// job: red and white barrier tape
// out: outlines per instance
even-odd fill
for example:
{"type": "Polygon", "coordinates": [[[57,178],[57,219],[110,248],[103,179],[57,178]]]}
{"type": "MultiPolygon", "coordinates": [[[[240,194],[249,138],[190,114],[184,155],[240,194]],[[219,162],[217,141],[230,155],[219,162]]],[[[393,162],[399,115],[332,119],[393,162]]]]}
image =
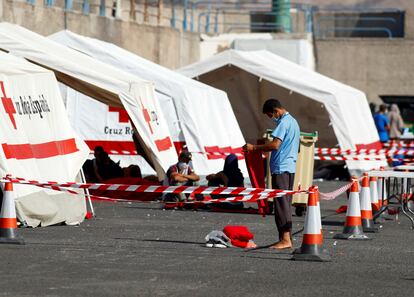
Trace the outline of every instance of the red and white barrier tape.
{"type": "Polygon", "coordinates": [[[414,148],[414,141],[393,141],[383,144],[384,146],[385,147],[404,148],[414,148]]]}
{"type": "MultiPolygon", "coordinates": [[[[267,194],[257,194],[241,196],[221,198],[216,199],[200,200],[190,200],[179,202],[186,204],[197,204],[195,203],[203,204],[207,204],[229,202],[240,202],[253,203],[259,200],[280,197],[271,193],[267,194]]],[[[128,199],[112,198],[93,195],[88,195],[93,199],[109,201],[116,202],[134,202],[157,203],[166,203],[164,204],[173,203],[177,203],[175,202],[153,201],[141,201],[134,199],[128,199]]],[[[35,184],[29,184],[36,186],[62,192],[67,192],[71,194],[78,195],[86,196],[87,194],[83,193],[79,193],[75,191],[69,190],[69,189],[56,186],[43,186],[35,184]]]]}
{"type": "MultiPolygon", "coordinates": [[[[195,200],[186,201],[180,202],[186,204],[193,204],[197,203],[202,204],[220,203],[227,202],[240,202],[253,203],[260,200],[301,193],[309,194],[311,192],[304,190],[292,191],[282,190],[251,188],[205,187],[177,186],[179,187],[136,185],[114,184],[103,184],[73,183],[41,182],[33,180],[28,180],[21,178],[13,178],[8,176],[0,180],[0,182],[9,182],[27,185],[31,185],[52,190],[70,193],[70,194],[86,196],[86,193],[80,193],[70,189],[108,190],[117,191],[125,191],[143,193],[174,193],[214,195],[224,194],[229,195],[238,195],[233,197],[203,200],[199,201],[195,200]]],[[[345,192],[351,187],[352,183],[350,183],[330,193],[324,193],[320,192],[320,196],[322,200],[333,200],[345,192]]],[[[92,198],[100,200],[105,200],[115,202],[145,202],[131,199],[122,199],[105,197],[93,195],[88,195],[92,198]]],[[[167,204],[170,202],[162,202],[167,204]]],[[[155,201],[150,201],[150,203],[155,201]]]]}
{"type": "Polygon", "coordinates": [[[338,189],[328,193],[324,193],[320,192],[320,199],[325,200],[333,200],[337,198],[339,196],[344,193],[351,188],[352,184],[352,182],[348,184],[347,184],[342,187],[338,189]]]}
{"type": "MultiPolygon", "coordinates": [[[[29,184],[39,187],[43,188],[62,192],[66,192],[71,194],[84,196],[88,196],[94,199],[111,201],[114,202],[129,202],[134,200],[125,199],[113,198],[99,196],[82,193],[71,190],[67,188],[63,188],[53,185],[29,184]]],[[[0,180],[1,183],[6,182],[12,182],[9,178],[5,177],[7,178],[5,179],[0,180]]],[[[27,184],[29,183],[24,183],[27,184]]]]}
{"type": "MultiPolygon", "coordinates": [[[[223,198],[217,200],[228,201],[236,201],[254,202],[260,199],[266,199],[272,197],[277,197],[299,193],[309,193],[305,190],[293,191],[272,189],[233,187],[216,187],[194,186],[159,186],[139,185],[117,184],[102,184],[80,183],[68,182],[70,183],[46,182],[41,182],[33,180],[28,180],[21,178],[8,176],[0,182],[9,182],[28,185],[32,185],[60,191],[71,189],[107,190],[116,191],[121,191],[143,193],[155,193],[190,194],[213,195],[237,195],[237,197],[223,198]],[[241,199],[245,199],[245,196],[252,196],[247,200],[239,200],[241,199]]],[[[74,193],[79,194],[79,193],[72,191],[74,193]]]]}
{"type": "Polygon", "coordinates": [[[414,159],[410,158],[411,159],[403,158],[388,158],[382,157],[366,156],[327,156],[315,155],[313,160],[318,160],[325,161],[329,160],[334,161],[394,161],[413,162],[414,160],[414,159]]]}
{"type": "Polygon", "coordinates": [[[299,193],[305,193],[308,191],[294,191],[271,189],[253,188],[231,187],[217,187],[195,186],[175,186],[139,185],[117,184],[103,184],[81,183],[74,183],[42,182],[31,180],[27,180],[20,178],[12,178],[10,177],[5,180],[14,183],[35,185],[43,187],[44,186],[79,189],[100,190],[120,191],[144,193],[154,193],[191,194],[214,195],[222,194],[229,195],[241,195],[264,194],[269,194],[279,196],[289,195],[299,193]]]}
{"type": "MultiPolygon", "coordinates": [[[[193,152],[191,153],[197,154],[201,154],[206,155],[208,159],[225,159],[228,155],[233,154],[235,154],[238,158],[239,159],[244,159],[244,154],[239,152],[235,153],[227,152],[193,152]]],[[[109,150],[108,152],[109,154],[118,155],[136,156],[140,155],[134,150],[135,151],[131,151],[121,150],[123,151],[117,150],[109,150]]],[[[94,154],[94,151],[91,151],[90,154],[94,154]]]]}
{"type": "Polygon", "coordinates": [[[371,155],[392,156],[396,155],[409,156],[414,156],[414,149],[395,149],[397,148],[389,149],[366,149],[348,150],[344,150],[337,148],[315,148],[315,155],[328,155],[332,156],[343,155],[371,155]]]}

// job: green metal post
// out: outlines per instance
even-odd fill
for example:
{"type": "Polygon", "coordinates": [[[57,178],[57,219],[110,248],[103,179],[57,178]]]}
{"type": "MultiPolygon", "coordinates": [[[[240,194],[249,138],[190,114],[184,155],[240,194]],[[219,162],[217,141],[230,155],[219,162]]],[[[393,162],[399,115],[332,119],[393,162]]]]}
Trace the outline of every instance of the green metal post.
{"type": "Polygon", "coordinates": [[[291,4],[291,0],[275,0],[271,3],[273,3],[273,11],[276,15],[276,19],[275,21],[278,26],[278,27],[283,28],[284,33],[291,33],[292,31],[292,25],[290,12],[291,4]]]}

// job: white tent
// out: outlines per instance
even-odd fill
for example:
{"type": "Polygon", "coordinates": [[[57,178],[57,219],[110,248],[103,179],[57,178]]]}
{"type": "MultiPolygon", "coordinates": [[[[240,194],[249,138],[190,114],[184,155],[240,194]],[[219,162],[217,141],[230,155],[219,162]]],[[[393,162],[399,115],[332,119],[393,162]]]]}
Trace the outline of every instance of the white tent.
{"type": "MultiPolygon", "coordinates": [[[[2,149],[0,151],[0,174],[3,178],[7,174],[11,174],[15,177],[46,181],[50,180],[64,182],[75,181],[75,178],[88,154],[89,150],[85,143],[76,137],[69,123],[59,90],[57,80],[52,72],[31,63],[23,59],[0,52],[0,90],[1,94],[0,113],[0,140],[2,149]]],[[[64,222],[70,224],[82,222],[86,213],[85,198],[57,192],[36,187],[15,184],[14,189],[17,213],[20,220],[33,227],[40,225],[44,226],[64,222]]]]}
{"type": "MultiPolygon", "coordinates": [[[[249,52],[233,50],[229,50],[197,63],[181,68],[178,72],[190,77],[194,77],[203,82],[227,92],[244,136],[250,142],[255,141],[271,124],[261,113],[262,104],[267,99],[273,97],[280,99],[282,103],[298,120],[302,131],[310,132],[319,131],[319,146],[327,146],[332,147],[338,144],[343,149],[370,148],[377,148],[381,147],[365,94],[358,90],[298,65],[267,51],[257,51],[249,52]]],[[[375,166],[375,162],[348,162],[349,169],[370,169],[375,166]]]]}
{"type": "MultiPolygon", "coordinates": [[[[141,78],[149,80],[154,82],[158,98],[162,102],[161,106],[167,119],[174,141],[178,147],[185,142],[189,150],[193,152],[193,164],[197,173],[204,175],[222,170],[223,160],[228,152],[240,153],[242,146],[245,142],[226,93],[188,78],[166,68],[144,59],[112,44],[91,38],[78,35],[68,31],[61,31],[49,37],[58,42],[141,78]]],[[[247,176],[244,162],[239,162],[243,172],[247,176]]]]}
{"type": "Polygon", "coordinates": [[[97,100],[112,106],[124,107],[136,128],[138,132],[138,138],[142,147],[151,160],[160,178],[162,178],[167,168],[176,161],[177,157],[167,125],[159,104],[155,97],[153,84],[142,80],[132,75],[100,62],[85,55],[48,39],[19,26],[6,23],[0,23],[0,49],[4,50],[52,70],[60,82],[80,92],[97,100]]]}

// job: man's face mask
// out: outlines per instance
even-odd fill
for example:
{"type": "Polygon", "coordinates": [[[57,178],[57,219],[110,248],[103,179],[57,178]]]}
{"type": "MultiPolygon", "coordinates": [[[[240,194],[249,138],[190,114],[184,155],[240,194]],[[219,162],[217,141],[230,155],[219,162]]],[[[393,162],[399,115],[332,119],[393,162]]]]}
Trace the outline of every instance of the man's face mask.
{"type": "Polygon", "coordinates": [[[280,117],[277,111],[275,112],[273,112],[271,119],[273,121],[276,123],[278,123],[278,122],[280,119],[280,117]]]}
{"type": "Polygon", "coordinates": [[[177,166],[179,171],[181,172],[185,172],[188,168],[189,165],[187,163],[183,162],[179,162],[177,166]]]}

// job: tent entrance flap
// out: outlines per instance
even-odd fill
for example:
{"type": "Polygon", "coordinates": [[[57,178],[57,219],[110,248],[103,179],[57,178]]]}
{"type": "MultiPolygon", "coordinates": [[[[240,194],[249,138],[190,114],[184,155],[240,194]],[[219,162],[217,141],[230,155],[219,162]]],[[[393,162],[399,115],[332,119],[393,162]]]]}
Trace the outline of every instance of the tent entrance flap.
{"type": "Polygon", "coordinates": [[[262,106],[265,101],[270,98],[277,98],[282,104],[298,121],[302,129],[319,132],[319,145],[327,147],[333,147],[337,145],[338,141],[334,133],[330,120],[329,115],[322,103],[292,91],[247,72],[233,65],[231,67],[225,66],[199,76],[198,79],[202,82],[227,92],[233,109],[244,137],[249,142],[254,143],[263,136],[263,131],[275,125],[272,121],[262,114],[262,106]]]}

